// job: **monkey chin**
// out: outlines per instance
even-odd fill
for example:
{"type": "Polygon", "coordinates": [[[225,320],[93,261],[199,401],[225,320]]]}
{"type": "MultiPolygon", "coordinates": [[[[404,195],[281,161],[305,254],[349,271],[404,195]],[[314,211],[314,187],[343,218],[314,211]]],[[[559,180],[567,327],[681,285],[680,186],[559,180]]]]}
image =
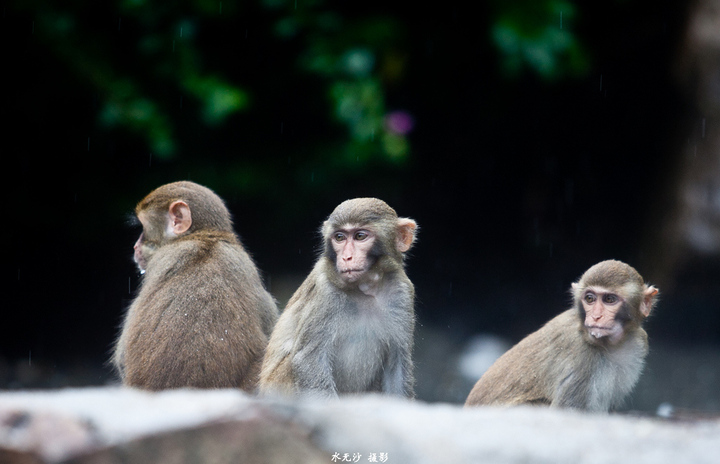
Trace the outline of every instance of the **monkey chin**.
{"type": "Polygon", "coordinates": [[[144,261],[140,262],[136,262],[137,268],[139,272],[141,275],[145,274],[146,270],[146,264],[144,261]]]}
{"type": "Polygon", "coordinates": [[[613,345],[619,342],[622,338],[623,333],[622,326],[618,324],[615,324],[609,327],[591,326],[585,326],[585,330],[586,330],[590,339],[595,341],[599,344],[607,343],[613,345]]]}
{"type": "Polygon", "coordinates": [[[345,284],[355,286],[362,292],[368,295],[375,295],[378,282],[381,280],[382,276],[380,272],[371,272],[366,269],[349,269],[347,270],[339,271],[340,276],[345,284]]]}
{"type": "Polygon", "coordinates": [[[136,249],[133,256],[133,259],[140,273],[140,274],[144,274],[147,266],[147,261],[145,257],[140,250],[136,249]]]}
{"type": "Polygon", "coordinates": [[[142,260],[136,260],[136,264],[139,272],[141,275],[145,274],[146,270],[146,263],[145,261],[141,259],[142,260]]]}

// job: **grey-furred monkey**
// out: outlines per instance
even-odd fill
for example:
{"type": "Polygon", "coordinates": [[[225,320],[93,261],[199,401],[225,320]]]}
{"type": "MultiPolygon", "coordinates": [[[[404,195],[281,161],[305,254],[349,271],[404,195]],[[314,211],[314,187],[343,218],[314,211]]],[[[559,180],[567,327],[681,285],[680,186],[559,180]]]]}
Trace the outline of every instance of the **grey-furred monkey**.
{"type": "Polygon", "coordinates": [[[622,401],[633,389],[640,376],[648,350],[647,334],[640,326],[654,306],[658,292],[655,287],[646,285],[638,272],[630,266],[619,261],[609,260],[598,263],[587,270],[577,283],[572,284],[574,307],[553,318],[544,326],[521,341],[498,359],[474,386],[467,399],[466,406],[489,405],[548,404],[553,406],[600,412],[606,412],[621,405],[622,401]]]}
{"type": "Polygon", "coordinates": [[[359,198],[341,202],[324,223],[321,230],[324,243],[323,251],[310,274],[289,301],[272,334],[264,360],[260,380],[260,393],[312,394],[326,397],[349,393],[378,392],[407,397],[414,396],[413,364],[411,357],[414,327],[414,287],[404,271],[404,253],[410,249],[415,239],[417,225],[414,220],[400,217],[383,201],[372,198],[359,198]]]}
{"type": "Polygon", "coordinates": [[[138,294],[127,311],[112,359],[124,385],[152,390],[186,387],[207,388],[237,387],[249,391],[255,391],[266,344],[278,315],[276,303],[264,287],[256,266],[233,232],[231,217],[222,199],[209,189],[191,182],[184,181],[163,185],[146,196],[137,206],[135,213],[144,229],[134,247],[134,258],[143,275],[143,280],[138,294]]]}

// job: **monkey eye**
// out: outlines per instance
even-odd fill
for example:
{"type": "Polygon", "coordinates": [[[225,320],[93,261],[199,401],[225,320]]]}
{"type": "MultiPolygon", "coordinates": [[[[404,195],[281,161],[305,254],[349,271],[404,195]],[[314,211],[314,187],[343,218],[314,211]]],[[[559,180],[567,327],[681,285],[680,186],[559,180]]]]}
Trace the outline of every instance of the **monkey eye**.
{"type": "Polygon", "coordinates": [[[354,238],[356,240],[361,241],[366,239],[370,236],[369,235],[367,232],[363,231],[359,231],[355,233],[354,238]]]}
{"type": "Polygon", "coordinates": [[[333,237],[336,242],[340,242],[344,241],[346,237],[345,236],[343,233],[341,233],[337,232],[339,233],[335,233],[333,237]]]}
{"type": "Polygon", "coordinates": [[[603,302],[607,304],[614,304],[618,302],[619,301],[619,297],[617,295],[613,294],[605,294],[603,297],[603,302]]]}
{"type": "Polygon", "coordinates": [[[597,299],[596,295],[592,293],[587,293],[584,298],[587,303],[589,304],[593,304],[597,299]]]}

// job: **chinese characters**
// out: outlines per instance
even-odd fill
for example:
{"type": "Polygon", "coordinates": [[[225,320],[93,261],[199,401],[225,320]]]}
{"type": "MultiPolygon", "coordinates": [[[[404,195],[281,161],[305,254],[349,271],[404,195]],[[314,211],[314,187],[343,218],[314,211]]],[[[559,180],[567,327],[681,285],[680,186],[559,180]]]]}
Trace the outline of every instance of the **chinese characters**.
{"type": "MultiPolygon", "coordinates": [[[[358,453],[345,453],[341,454],[337,452],[334,452],[331,458],[332,462],[349,462],[358,463],[362,457],[362,454],[358,453]]],[[[388,461],[388,453],[370,453],[367,458],[367,462],[384,463],[388,461]]]]}

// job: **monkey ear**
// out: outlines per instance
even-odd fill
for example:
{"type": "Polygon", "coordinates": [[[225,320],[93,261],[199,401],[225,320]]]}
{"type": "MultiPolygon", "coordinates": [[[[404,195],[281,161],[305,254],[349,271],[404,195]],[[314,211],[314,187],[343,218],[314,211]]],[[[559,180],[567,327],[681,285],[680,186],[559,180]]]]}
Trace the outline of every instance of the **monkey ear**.
{"type": "Polygon", "coordinates": [[[579,284],[576,282],[572,282],[571,285],[571,294],[573,298],[577,301],[580,295],[579,295],[581,291],[580,288],[579,284]]]}
{"type": "Polygon", "coordinates": [[[396,249],[402,253],[407,252],[411,247],[415,239],[415,233],[417,228],[417,224],[414,220],[407,218],[399,218],[397,224],[397,228],[396,249]]]}
{"type": "Polygon", "coordinates": [[[653,286],[646,286],[644,291],[643,300],[640,306],[640,310],[644,317],[648,317],[651,311],[656,300],[655,299],[659,291],[658,289],[653,286]]]}
{"type": "Polygon", "coordinates": [[[192,226],[192,217],[190,207],[184,202],[180,200],[174,202],[170,205],[168,214],[169,218],[168,231],[174,235],[179,235],[187,231],[192,226]]]}
{"type": "Polygon", "coordinates": [[[331,224],[329,220],[325,220],[327,221],[324,221],[321,229],[321,233],[323,238],[327,238],[330,234],[332,230],[331,229],[331,224]]]}

